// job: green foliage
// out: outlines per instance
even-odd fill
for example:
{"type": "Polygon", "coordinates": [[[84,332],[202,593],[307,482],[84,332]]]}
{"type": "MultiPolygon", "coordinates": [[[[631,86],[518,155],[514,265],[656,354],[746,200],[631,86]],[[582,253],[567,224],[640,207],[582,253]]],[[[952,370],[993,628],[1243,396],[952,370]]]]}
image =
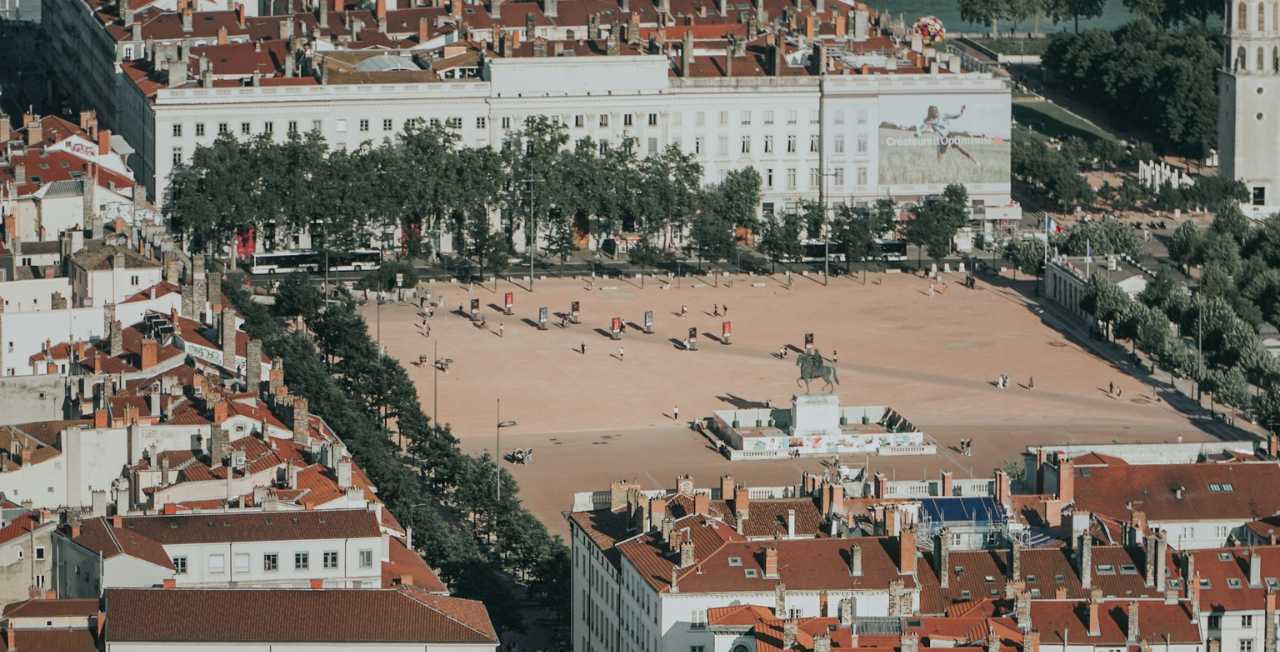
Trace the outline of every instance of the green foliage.
{"type": "Polygon", "coordinates": [[[417,283],[417,272],[411,264],[405,261],[387,261],[376,271],[366,274],[359,282],[357,286],[361,289],[388,291],[398,287],[409,288],[415,287],[417,283]],[[402,279],[402,283],[397,287],[397,274],[402,279]]]}
{"type": "Polygon", "coordinates": [[[1083,256],[1091,252],[1093,256],[1122,255],[1136,258],[1141,252],[1142,243],[1135,229],[1131,226],[1112,218],[1093,220],[1078,222],[1063,232],[1052,236],[1052,244],[1062,253],[1072,256],[1083,256]]]}
{"type": "Polygon", "coordinates": [[[968,219],[968,200],[967,193],[962,185],[950,184],[945,189],[943,195],[928,198],[915,210],[915,218],[907,224],[906,235],[907,241],[927,250],[929,256],[937,262],[950,254],[954,237],[968,219]]]}
{"type": "Polygon", "coordinates": [[[1174,231],[1169,240],[1168,249],[1170,259],[1176,263],[1184,266],[1193,264],[1199,259],[1203,236],[1198,225],[1190,220],[1179,225],[1174,231]]]}
{"type": "Polygon", "coordinates": [[[1011,157],[1012,172],[1014,179],[1027,185],[1034,194],[1050,208],[1065,212],[1092,201],[1093,192],[1080,174],[1076,163],[1061,152],[1051,149],[1042,137],[1023,127],[1015,127],[1012,140],[1011,157]]]}
{"type": "Polygon", "coordinates": [[[801,236],[803,232],[803,222],[802,217],[798,212],[790,211],[779,217],[775,215],[765,221],[763,232],[760,239],[759,250],[775,262],[796,260],[801,257],[803,250],[801,242],[801,236]]]}
{"type": "Polygon", "coordinates": [[[879,200],[875,208],[840,206],[833,221],[831,237],[833,251],[844,255],[848,263],[856,260],[873,258],[879,256],[879,247],[875,240],[892,229],[894,212],[891,200],[879,200]]]}
{"type": "Polygon", "coordinates": [[[379,496],[401,523],[414,529],[413,549],[419,551],[458,595],[484,601],[499,630],[524,630],[514,588],[520,582],[567,628],[568,620],[567,548],[520,504],[518,484],[505,471],[501,473],[502,499],[498,500],[493,487],[498,468],[488,456],[477,458],[463,454],[448,427],[431,422],[421,410],[414,387],[403,367],[377,350],[352,298],[341,295],[325,304],[316,289],[299,276],[284,280],[277,302],[270,308],[250,301],[235,278],[226,278],[222,291],[244,316],[251,335],[263,339],[268,354],[283,357],[287,383],[292,393],[308,398],[313,410],[336,431],[379,491],[379,496]],[[313,336],[284,330],[281,320],[302,314],[313,336]],[[407,455],[398,452],[392,441],[394,436],[407,439],[407,455]]]}
{"type": "Polygon", "coordinates": [[[1038,275],[1043,271],[1046,254],[1046,243],[1041,238],[1016,238],[1007,242],[1004,252],[1004,256],[1011,261],[1018,270],[1028,275],[1038,275]]]}
{"type": "Polygon", "coordinates": [[[1220,65],[1222,47],[1219,36],[1195,25],[1174,31],[1157,28],[1149,20],[1139,19],[1111,33],[1096,29],[1077,34],[1056,34],[1042,60],[1049,79],[1087,102],[1104,108],[1119,126],[1148,131],[1164,146],[1178,153],[1196,156],[1206,155],[1216,142],[1216,72],[1220,65]]]}

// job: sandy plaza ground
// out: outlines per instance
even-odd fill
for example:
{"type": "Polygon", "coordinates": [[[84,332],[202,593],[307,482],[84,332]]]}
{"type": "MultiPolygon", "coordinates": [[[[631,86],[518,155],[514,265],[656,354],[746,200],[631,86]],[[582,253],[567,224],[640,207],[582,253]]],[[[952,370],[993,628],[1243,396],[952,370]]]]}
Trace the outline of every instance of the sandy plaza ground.
{"type": "Polygon", "coordinates": [[[502,398],[502,417],[519,423],[502,431],[502,449],[534,448],[533,465],[506,465],[520,482],[525,503],[556,532],[567,532],[559,513],[568,507],[572,492],[606,488],[612,479],[630,478],[652,487],[671,486],[677,473],[690,472],[705,485],[724,472],[754,484],[796,483],[802,468],[818,469],[817,459],[730,463],[684,424],[718,409],[759,404],[787,405],[798,388],[794,353],[810,331],[825,357],[837,356],[840,385],[835,389],[843,405],[890,405],[940,442],[939,456],[856,460],[899,477],[922,477],[950,467],[960,476],[985,475],[1030,443],[1209,439],[1207,434],[1165,402],[1151,401],[1152,390],[1046,325],[1039,308],[1008,284],[980,282],[971,290],[954,281],[930,295],[928,280],[904,274],[871,274],[868,280],[793,276],[790,289],[783,278],[737,276],[732,282],[685,278],[676,286],[649,280],[643,290],[635,279],[538,280],[530,294],[525,283],[498,282],[498,288],[435,282],[431,288],[440,305],[426,335],[415,305],[365,306],[364,316],[389,353],[401,360],[417,384],[425,412],[432,414],[434,373],[430,364],[412,364],[438,344],[440,357],[453,359],[449,371],[438,375],[439,419],[450,424],[468,452],[493,451],[497,399],[502,398]],[[478,297],[486,324],[482,330],[455,311],[478,297]],[[581,302],[581,324],[561,327],[559,317],[575,300],[581,302]],[[629,323],[621,342],[610,339],[607,329],[614,315],[629,323]],[[684,351],[679,344],[691,326],[699,330],[699,351],[684,351]],[[950,449],[963,437],[975,440],[973,457],[961,457],[950,449]],[[514,292],[514,315],[502,316],[500,306],[507,291],[514,292]],[[539,305],[552,312],[547,331],[536,329],[539,305]],[[654,310],[654,334],[640,331],[645,310],[654,310]],[[717,342],[725,320],[732,321],[732,345],[717,342]],[[996,390],[992,381],[1001,373],[1010,376],[1009,390],[996,390]],[[1123,399],[1107,393],[1111,382],[1123,389],[1123,399]],[[795,347],[785,360],[777,356],[780,346],[795,347]],[[681,421],[670,418],[677,405],[681,421]]]}

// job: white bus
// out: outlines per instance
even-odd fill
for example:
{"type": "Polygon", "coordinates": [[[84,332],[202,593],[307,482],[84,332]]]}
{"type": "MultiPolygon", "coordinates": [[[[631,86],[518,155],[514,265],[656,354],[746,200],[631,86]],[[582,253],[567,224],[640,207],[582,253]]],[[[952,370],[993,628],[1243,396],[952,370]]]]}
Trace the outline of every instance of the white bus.
{"type": "MultiPolygon", "coordinates": [[[[252,274],[267,274],[288,273],[300,271],[307,272],[319,272],[325,269],[326,257],[324,253],[309,250],[254,253],[250,270],[252,274]]],[[[381,266],[381,252],[374,250],[358,250],[346,253],[328,253],[327,262],[328,271],[360,271],[376,269],[381,266]]]]}

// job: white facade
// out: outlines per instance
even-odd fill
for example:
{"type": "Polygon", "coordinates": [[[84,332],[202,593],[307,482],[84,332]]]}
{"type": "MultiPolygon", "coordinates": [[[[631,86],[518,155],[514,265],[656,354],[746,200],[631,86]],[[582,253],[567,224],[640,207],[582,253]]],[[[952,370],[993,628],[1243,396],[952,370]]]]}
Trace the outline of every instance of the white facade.
{"type": "Polygon", "coordinates": [[[114,479],[120,476],[129,459],[128,446],[122,445],[127,439],[130,430],[123,428],[92,428],[69,427],[61,433],[62,453],[38,463],[20,466],[0,474],[0,491],[11,499],[19,502],[30,500],[34,508],[78,507],[91,505],[93,490],[110,491],[114,479]]]}
{"type": "Polygon", "coordinates": [[[464,652],[493,651],[498,647],[494,644],[443,644],[362,642],[322,643],[277,643],[207,642],[175,642],[153,643],[115,642],[108,640],[105,647],[108,652],[156,652],[160,650],[180,650],[196,652],[332,652],[336,649],[375,652],[464,652]]]}
{"type": "MultiPolygon", "coordinates": [[[[321,580],[328,588],[375,588],[381,586],[381,563],[388,558],[386,535],[381,537],[181,544],[165,544],[164,548],[178,569],[175,579],[178,586],[200,588],[231,586],[242,587],[308,587],[312,580],[321,580]]],[[[287,520],[287,513],[281,513],[281,520],[287,520]]]]}
{"type": "MultiPolygon", "coordinates": [[[[882,118],[896,116],[903,101],[912,106],[910,119],[919,124],[930,106],[973,106],[968,115],[982,113],[988,122],[1003,119],[1007,131],[1010,96],[1004,82],[985,74],[890,74],[840,77],[786,76],[727,78],[670,78],[668,58],[658,55],[494,59],[487,63],[483,80],[425,83],[159,89],[150,103],[132,85],[125,102],[139,105],[127,133],[145,133],[151,142],[135,143],[143,157],[154,162],[154,178],[144,178],[153,197],[162,197],[176,161],[188,161],[197,146],[210,144],[224,130],[243,138],[269,132],[282,141],[290,131],[320,130],[332,147],[347,149],[393,137],[413,117],[454,125],[463,146],[500,146],[505,133],[519,129],[529,116],[546,115],[565,123],[573,141],[587,136],[616,144],[624,137],[636,137],[641,156],[673,144],[697,156],[704,168],[704,183],[718,182],[730,170],[752,166],[762,175],[764,208],[780,211],[800,199],[817,200],[824,182],[831,202],[868,202],[886,195],[913,198],[940,191],[945,183],[884,184],[879,181],[880,138],[876,132],[882,118]]],[[[969,184],[970,197],[991,207],[1010,204],[1008,175],[1001,182],[969,184]]]]}
{"type": "Polygon", "coordinates": [[[55,292],[65,300],[70,301],[71,295],[71,284],[65,276],[47,279],[14,280],[0,283],[0,304],[2,304],[4,313],[19,312],[35,312],[52,310],[52,299],[55,292]]]}
{"type": "Polygon", "coordinates": [[[1219,92],[1218,141],[1222,176],[1244,182],[1250,194],[1246,207],[1251,214],[1260,217],[1280,211],[1280,114],[1274,110],[1280,91],[1280,12],[1274,4],[1248,0],[1228,1],[1224,7],[1226,18],[1224,26],[1228,39],[1223,68],[1219,72],[1219,92]]]}
{"type": "Polygon", "coordinates": [[[120,303],[126,298],[162,281],[162,270],[158,265],[154,267],[87,270],[73,266],[72,272],[73,276],[72,281],[75,288],[77,300],[83,305],[103,306],[109,303],[120,303]]]}

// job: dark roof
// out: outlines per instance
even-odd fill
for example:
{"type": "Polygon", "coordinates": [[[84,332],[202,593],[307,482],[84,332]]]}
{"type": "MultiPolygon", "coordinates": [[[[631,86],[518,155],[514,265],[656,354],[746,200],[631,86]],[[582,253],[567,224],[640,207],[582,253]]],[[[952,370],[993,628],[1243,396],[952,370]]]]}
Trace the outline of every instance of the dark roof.
{"type": "Polygon", "coordinates": [[[72,539],[78,544],[93,551],[99,552],[105,558],[111,558],[121,554],[125,554],[170,569],[174,568],[170,559],[160,544],[154,540],[123,528],[116,528],[104,517],[98,517],[83,522],[80,529],[80,535],[72,539]]]}
{"type": "Polygon", "coordinates": [[[1280,464],[1262,463],[1136,465],[1075,468],[1075,510],[1104,514],[1127,522],[1131,517],[1131,510],[1144,512],[1148,520],[1254,519],[1280,512],[1280,493],[1273,491],[1280,483],[1280,464]]]}
{"type": "Polygon", "coordinates": [[[263,589],[108,589],[105,594],[108,642],[322,642],[326,643],[363,642],[497,643],[497,638],[482,602],[432,595],[411,587],[395,589],[325,589],[319,590],[263,589]],[[306,626],[281,614],[310,614],[306,626]]]}
{"type": "Polygon", "coordinates": [[[3,614],[4,618],[51,618],[77,616],[89,616],[97,613],[98,605],[98,599],[31,599],[8,604],[4,607],[3,614]]]}
{"type": "Polygon", "coordinates": [[[124,517],[124,529],[163,544],[179,544],[198,543],[380,537],[380,532],[375,512],[363,509],[289,512],[252,512],[124,517]]]}
{"type": "Polygon", "coordinates": [[[988,525],[1002,524],[1007,520],[1004,507],[993,497],[929,497],[920,499],[921,519],[936,522],[965,522],[988,525]]]}

